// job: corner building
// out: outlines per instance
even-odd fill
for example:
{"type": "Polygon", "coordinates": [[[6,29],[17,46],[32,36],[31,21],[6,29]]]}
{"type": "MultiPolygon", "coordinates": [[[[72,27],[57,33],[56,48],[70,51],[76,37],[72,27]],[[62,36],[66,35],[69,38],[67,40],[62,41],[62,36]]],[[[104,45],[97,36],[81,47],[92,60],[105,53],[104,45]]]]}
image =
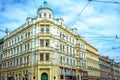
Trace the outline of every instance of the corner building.
{"type": "Polygon", "coordinates": [[[54,18],[53,11],[51,8],[49,8],[46,1],[45,0],[39,9],[38,9],[37,13],[37,17],[33,18],[28,17],[25,23],[15,30],[7,35],[4,39],[3,44],[2,64],[1,77],[2,75],[2,80],[51,80],[88,80],[87,75],[86,55],[86,41],[80,37],[77,33],[77,29],[75,28],[70,29],[65,26],[62,18],[56,19],[54,18]]]}

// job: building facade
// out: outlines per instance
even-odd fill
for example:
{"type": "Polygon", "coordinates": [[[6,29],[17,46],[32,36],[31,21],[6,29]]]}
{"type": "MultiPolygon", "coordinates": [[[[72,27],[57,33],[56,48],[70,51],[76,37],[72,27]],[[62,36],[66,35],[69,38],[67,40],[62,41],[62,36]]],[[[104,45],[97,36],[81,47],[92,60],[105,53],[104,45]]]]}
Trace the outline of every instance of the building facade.
{"type": "Polygon", "coordinates": [[[110,61],[109,60],[108,56],[99,56],[100,70],[100,80],[114,80],[112,79],[113,73],[111,71],[110,61]]]}
{"type": "MultiPolygon", "coordinates": [[[[4,41],[3,37],[1,40],[0,38],[0,72],[2,69],[2,57],[3,51],[2,53],[3,49],[3,39],[4,41]]],[[[0,80],[2,80],[1,71],[0,73],[0,80]]]]}
{"type": "Polygon", "coordinates": [[[107,56],[99,56],[100,70],[100,80],[120,80],[120,69],[119,71],[120,67],[120,63],[113,61],[115,60],[110,58],[107,56]]]}
{"type": "Polygon", "coordinates": [[[113,79],[116,80],[120,80],[119,75],[120,77],[119,68],[119,63],[114,62],[114,59],[113,62],[111,66],[112,71],[113,75],[113,79]]]}
{"type": "Polygon", "coordinates": [[[33,18],[28,17],[25,23],[18,28],[16,29],[5,37],[3,42],[2,59],[2,68],[1,72],[2,80],[52,80],[88,80],[88,75],[92,74],[91,73],[89,68],[89,70],[87,70],[87,66],[90,67],[90,65],[87,65],[88,61],[92,60],[91,59],[87,60],[90,56],[86,57],[87,53],[91,54],[96,57],[90,62],[96,62],[95,66],[92,66],[92,68],[95,67],[93,70],[92,75],[96,76],[94,80],[98,79],[99,75],[98,56],[98,52],[95,48],[90,46],[90,44],[89,44],[77,34],[77,29],[75,28],[71,28],[73,29],[67,28],[64,24],[64,20],[61,18],[58,19],[54,18],[53,9],[49,8],[46,1],[45,0],[39,9],[38,9],[37,13],[37,17],[33,18]],[[94,73],[95,70],[97,74],[94,73]]]}
{"type": "Polygon", "coordinates": [[[88,78],[90,80],[100,80],[100,72],[99,61],[98,50],[89,44],[87,44],[86,47],[86,56],[87,64],[88,78]]]}

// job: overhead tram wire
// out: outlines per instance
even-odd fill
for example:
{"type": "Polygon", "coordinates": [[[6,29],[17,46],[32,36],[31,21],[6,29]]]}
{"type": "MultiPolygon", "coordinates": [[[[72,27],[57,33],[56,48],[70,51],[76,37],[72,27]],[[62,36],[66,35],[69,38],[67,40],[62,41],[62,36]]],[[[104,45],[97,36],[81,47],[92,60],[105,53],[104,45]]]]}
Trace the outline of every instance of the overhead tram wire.
{"type": "Polygon", "coordinates": [[[114,50],[120,49],[120,46],[116,47],[112,47],[112,48],[105,51],[99,51],[99,53],[106,53],[111,51],[114,50]]]}
{"type": "Polygon", "coordinates": [[[115,39],[119,38],[120,38],[120,37],[117,36],[119,35],[114,35],[116,36],[104,37],[92,37],[86,36],[82,36],[80,37],[87,38],[102,38],[100,39],[104,38],[102,39],[107,38],[117,38],[115,39]]]}
{"type": "Polygon", "coordinates": [[[117,34],[115,37],[86,37],[88,38],[92,38],[99,39],[97,38],[102,39],[108,39],[106,40],[99,41],[93,42],[90,43],[99,43],[109,41],[115,41],[119,39],[120,39],[120,36],[119,38],[117,34]]]}
{"type": "Polygon", "coordinates": [[[118,4],[120,4],[120,2],[109,1],[105,1],[97,0],[89,0],[87,1],[96,2],[107,3],[118,4]]]}
{"type": "Polygon", "coordinates": [[[116,41],[118,39],[112,39],[108,40],[105,40],[93,42],[91,42],[92,44],[95,43],[100,43],[108,41],[116,41]]]}
{"type": "Polygon", "coordinates": [[[86,8],[90,2],[90,0],[89,0],[86,5],[85,5],[77,16],[76,18],[70,26],[71,27],[75,24],[79,17],[86,8]]]}

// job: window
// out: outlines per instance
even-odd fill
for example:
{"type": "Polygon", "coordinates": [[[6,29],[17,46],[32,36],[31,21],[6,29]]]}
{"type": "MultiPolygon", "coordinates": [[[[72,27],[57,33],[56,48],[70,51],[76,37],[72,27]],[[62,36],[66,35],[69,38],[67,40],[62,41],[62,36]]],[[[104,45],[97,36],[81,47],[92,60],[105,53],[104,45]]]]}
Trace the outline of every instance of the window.
{"type": "Polygon", "coordinates": [[[44,60],[43,56],[44,57],[43,53],[41,53],[40,56],[40,60],[43,61],[44,60]]]}
{"type": "Polygon", "coordinates": [[[21,40],[23,40],[23,36],[21,36],[21,40]]]}
{"type": "Polygon", "coordinates": [[[65,65],[65,57],[63,57],[63,62],[65,65]]]}
{"type": "Polygon", "coordinates": [[[72,66],[72,59],[70,59],[70,63],[72,66]]]}
{"type": "Polygon", "coordinates": [[[24,58],[24,65],[26,62],[26,55],[24,58]]]}
{"type": "Polygon", "coordinates": [[[49,18],[51,18],[51,14],[49,14],[49,18]]]}
{"type": "Polygon", "coordinates": [[[62,33],[60,31],[60,38],[62,38],[62,33]]]}
{"type": "Polygon", "coordinates": [[[25,57],[27,58],[27,64],[29,61],[29,56],[25,57]]]}
{"type": "Polygon", "coordinates": [[[73,60],[73,64],[75,67],[75,60],[73,60]]]}
{"type": "Polygon", "coordinates": [[[72,53],[72,48],[70,46],[70,56],[72,53]]]}
{"type": "Polygon", "coordinates": [[[46,31],[46,33],[49,33],[49,28],[47,26],[46,31]]]}
{"type": "Polygon", "coordinates": [[[19,74],[19,80],[21,80],[21,74],[19,74]]]}
{"type": "Polygon", "coordinates": [[[20,40],[18,35],[18,37],[18,43],[20,40]]]}
{"type": "Polygon", "coordinates": [[[16,59],[16,65],[18,65],[18,59],[16,59]]]}
{"type": "Polygon", "coordinates": [[[75,52],[74,48],[73,47],[73,56],[75,52]]]}
{"type": "Polygon", "coordinates": [[[68,45],[67,47],[67,54],[69,52],[68,45]]]}
{"type": "Polygon", "coordinates": [[[25,33],[25,38],[27,38],[27,33],[25,33]]]}
{"type": "Polygon", "coordinates": [[[17,52],[19,52],[19,46],[17,46],[17,52]]]}
{"type": "Polygon", "coordinates": [[[30,32],[28,32],[28,38],[30,38],[30,32]]]}
{"type": "Polygon", "coordinates": [[[20,66],[22,63],[22,58],[20,58],[20,66]]]}
{"type": "Polygon", "coordinates": [[[63,51],[65,50],[64,47],[65,48],[63,44],[63,51]]]}
{"type": "Polygon", "coordinates": [[[20,45],[20,52],[22,52],[22,45],[20,45]]]}
{"type": "Polygon", "coordinates": [[[68,36],[66,36],[66,40],[68,41],[68,36]]]}
{"type": "Polygon", "coordinates": [[[41,32],[44,32],[44,28],[42,26],[41,28],[41,32]]]}
{"type": "Polygon", "coordinates": [[[14,40],[14,45],[16,42],[16,37],[14,40]]]}
{"type": "Polygon", "coordinates": [[[62,55],[60,58],[60,62],[62,63],[62,55]]]}
{"type": "Polygon", "coordinates": [[[29,42],[28,44],[28,51],[30,49],[29,42]]]}
{"type": "Polygon", "coordinates": [[[45,19],[47,15],[45,12],[44,15],[45,19]]]}
{"type": "Polygon", "coordinates": [[[69,58],[67,58],[67,65],[69,62],[69,58]]]}
{"type": "Polygon", "coordinates": [[[49,58],[49,54],[46,54],[46,59],[48,62],[49,58]]]}
{"type": "Polygon", "coordinates": [[[41,14],[40,13],[39,18],[41,18],[41,14]]]}
{"type": "Polygon", "coordinates": [[[16,61],[14,59],[14,66],[16,66],[16,61]]]}
{"type": "Polygon", "coordinates": [[[48,48],[49,44],[49,40],[46,40],[46,45],[48,48]]]}
{"type": "Polygon", "coordinates": [[[43,47],[44,45],[44,40],[42,38],[40,41],[40,46],[43,47]]]}
{"type": "Polygon", "coordinates": [[[62,44],[60,44],[60,50],[62,50],[62,44]]]}
{"type": "Polygon", "coordinates": [[[26,44],[25,43],[25,47],[24,45],[25,49],[26,52],[27,48],[26,44]]]}

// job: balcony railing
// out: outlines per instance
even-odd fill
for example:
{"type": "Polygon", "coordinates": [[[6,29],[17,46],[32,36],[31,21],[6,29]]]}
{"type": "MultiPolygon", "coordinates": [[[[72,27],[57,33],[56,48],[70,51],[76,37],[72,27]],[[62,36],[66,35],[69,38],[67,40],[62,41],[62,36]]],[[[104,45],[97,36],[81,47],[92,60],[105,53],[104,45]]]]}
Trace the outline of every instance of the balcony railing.
{"type": "Polygon", "coordinates": [[[51,51],[52,49],[52,47],[47,46],[49,47],[42,46],[44,47],[39,46],[38,48],[37,46],[37,50],[44,51],[51,51]]]}
{"type": "Polygon", "coordinates": [[[38,65],[52,65],[52,61],[48,61],[50,60],[46,61],[38,61],[38,65]]]}
{"type": "Polygon", "coordinates": [[[52,37],[52,34],[49,32],[39,32],[38,35],[40,37],[52,37]]]}

